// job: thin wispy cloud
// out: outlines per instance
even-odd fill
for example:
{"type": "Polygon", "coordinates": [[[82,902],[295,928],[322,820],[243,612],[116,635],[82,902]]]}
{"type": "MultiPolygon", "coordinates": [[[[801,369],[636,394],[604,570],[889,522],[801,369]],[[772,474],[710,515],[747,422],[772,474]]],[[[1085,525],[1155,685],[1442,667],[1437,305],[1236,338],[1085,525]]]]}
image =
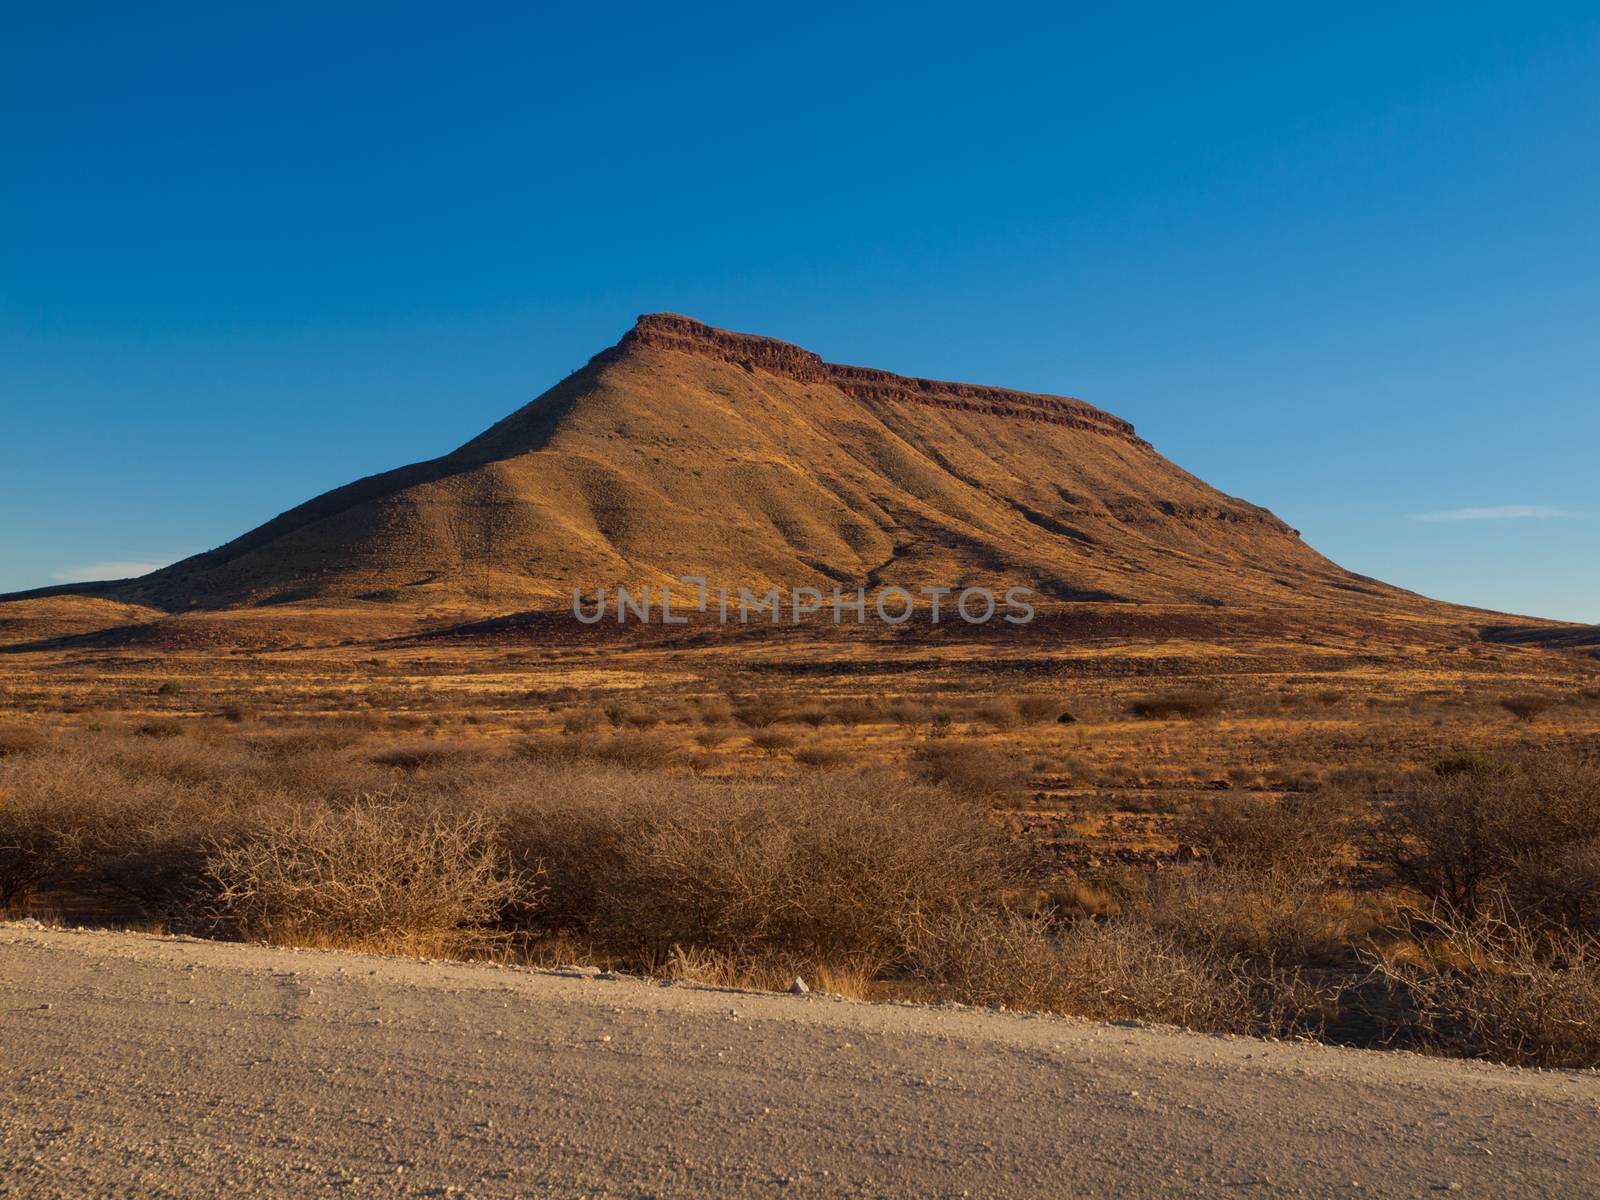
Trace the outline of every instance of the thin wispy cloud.
{"type": "Polygon", "coordinates": [[[165,562],[105,561],[64,567],[51,573],[52,580],[62,583],[93,582],[142,576],[169,564],[165,562]]]}
{"type": "Polygon", "coordinates": [[[1559,507],[1526,505],[1505,505],[1485,507],[1470,507],[1416,514],[1412,514],[1412,520],[1431,522],[1490,521],[1525,519],[1556,519],[1569,517],[1571,513],[1559,507]]]}

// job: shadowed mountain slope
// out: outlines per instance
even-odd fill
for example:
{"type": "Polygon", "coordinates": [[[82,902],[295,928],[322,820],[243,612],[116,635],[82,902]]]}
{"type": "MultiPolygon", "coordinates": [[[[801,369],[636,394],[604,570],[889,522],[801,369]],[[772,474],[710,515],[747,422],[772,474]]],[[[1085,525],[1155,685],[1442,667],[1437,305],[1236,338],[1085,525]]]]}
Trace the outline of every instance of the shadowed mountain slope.
{"type": "Polygon", "coordinates": [[[367,478],[315,498],[221,547],[136,580],[75,590],[175,611],[307,602],[380,601],[445,612],[565,607],[575,586],[658,584],[694,574],[731,587],[1027,586],[1052,599],[1270,607],[1329,606],[1374,611],[1444,611],[1444,607],[1342,570],[1305,545],[1294,530],[1265,509],[1220,493],[1159,455],[1128,423],[1076,399],[911,378],[833,363],[781,341],[718,330],[679,315],[643,316],[616,346],[495,426],[444,457],[367,478]]]}

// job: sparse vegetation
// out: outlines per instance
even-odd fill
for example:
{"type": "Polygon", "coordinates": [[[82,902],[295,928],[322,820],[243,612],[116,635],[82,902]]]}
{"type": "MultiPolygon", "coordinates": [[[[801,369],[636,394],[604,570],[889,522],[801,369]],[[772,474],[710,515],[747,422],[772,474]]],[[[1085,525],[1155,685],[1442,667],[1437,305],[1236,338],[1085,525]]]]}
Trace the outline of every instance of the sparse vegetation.
{"type": "Polygon", "coordinates": [[[1019,764],[998,750],[974,740],[943,740],[919,746],[912,755],[911,764],[917,776],[933,784],[946,786],[962,794],[985,800],[1009,798],[1023,786],[1024,780],[1019,764]]]}
{"type": "Polygon", "coordinates": [[[1015,708],[1022,721],[1028,724],[1039,724],[1052,721],[1059,721],[1065,713],[1064,706],[1057,700],[1048,696],[1028,695],[1016,699],[1015,708]]]}
{"type": "Polygon", "coordinates": [[[1215,693],[1196,691],[1187,691],[1161,695],[1147,696],[1130,701],[1126,709],[1131,715],[1148,720],[1197,719],[1215,714],[1222,706],[1223,698],[1215,693]]]}
{"type": "Polygon", "coordinates": [[[1501,707],[1518,719],[1527,722],[1532,722],[1555,706],[1554,697],[1535,695],[1524,695],[1503,698],[1500,702],[1501,707]]]}
{"type": "Polygon", "coordinates": [[[795,761],[807,767],[829,770],[839,769],[849,764],[850,756],[847,751],[836,747],[804,747],[795,751],[794,755],[795,761]]]}
{"type": "Polygon", "coordinates": [[[1519,903],[1518,911],[1563,924],[1585,921],[1600,899],[1583,893],[1588,876],[1583,865],[1600,841],[1600,766],[1586,759],[1546,755],[1510,762],[1489,758],[1450,758],[1407,778],[1384,809],[1375,849],[1400,880],[1428,902],[1468,916],[1476,915],[1490,889],[1506,889],[1519,903]]]}
{"type": "Polygon", "coordinates": [[[46,744],[47,739],[43,732],[36,728],[25,725],[0,725],[0,758],[37,751],[46,744]]]}
{"type": "Polygon", "coordinates": [[[775,729],[763,729],[752,734],[749,739],[752,746],[770,754],[793,748],[797,743],[797,739],[794,735],[775,729]]]}
{"type": "Polygon", "coordinates": [[[1600,716],[1573,688],[1498,677],[1474,687],[1341,675],[1336,691],[1314,672],[1263,683],[1165,675],[1152,658],[1126,677],[1083,672],[1059,695],[1042,680],[1050,659],[1025,660],[1008,685],[972,690],[958,676],[905,672],[886,693],[844,691],[849,674],[746,672],[641,682],[582,649],[561,686],[521,676],[522,659],[477,667],[385,659],[312,667],[304,685],[264,684],[250,660],[184,674],[182,705],[167,704],[149,677],[8,676],[13,714],[0,729],[0,905],[68,910],[79,919],[146,919],[197,932],[420,952],[574,961],[741,986],[785,986],[795,972],[842,994],[965,1001],[1240,1031],[1334,1038],[1533,1062],[1583,1063],[1587,1036],[1570,1013],[1585,1001],[1600,922],[1600,834],[1594,818],[1594,769],[1580,752],[1600,716]],[[1529,720],[1484,722],[1483,686],[1499,694],[1567,696],[1529,720]]]}

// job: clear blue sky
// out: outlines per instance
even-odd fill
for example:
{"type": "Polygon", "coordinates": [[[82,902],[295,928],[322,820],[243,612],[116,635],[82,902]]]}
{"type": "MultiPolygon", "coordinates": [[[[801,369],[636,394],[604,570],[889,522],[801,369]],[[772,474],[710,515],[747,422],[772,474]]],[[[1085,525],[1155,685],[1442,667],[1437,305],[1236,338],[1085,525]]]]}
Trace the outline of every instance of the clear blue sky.
{"type": "Polygon", "coordinates": [[[0,3],[0,589],[20,588],[208,549],[331,485],[453,448],[616,340],[638,312],[667,309],[801,343],[833,359],[928,375],[1075,394],[1133,420],[1163,453],[1223,489],[1271,507],[1342,564],[1433,595],[1520,612],[1600,622],[1600,12],[1593,4],[1213,5],[837,5],[44,4],[0,3]]]}

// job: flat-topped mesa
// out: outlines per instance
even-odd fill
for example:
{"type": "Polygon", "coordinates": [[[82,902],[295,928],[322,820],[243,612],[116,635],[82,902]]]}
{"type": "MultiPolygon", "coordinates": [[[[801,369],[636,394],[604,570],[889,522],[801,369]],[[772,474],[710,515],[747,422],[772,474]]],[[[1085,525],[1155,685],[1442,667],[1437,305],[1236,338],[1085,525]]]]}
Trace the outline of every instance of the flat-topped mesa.
{"type": "Polygon", "coordinates": [[[616,348],[652,347],[695,354],[809,383],[827,384],[861,401],[914,403],[1073,427],[1145,445],[1136,435],[1132,424],[1075,398],[903,376],[871,368],[828,363],[815,353],[774,338],[721,330],[676,313],[643,314],[616,348]]]}

